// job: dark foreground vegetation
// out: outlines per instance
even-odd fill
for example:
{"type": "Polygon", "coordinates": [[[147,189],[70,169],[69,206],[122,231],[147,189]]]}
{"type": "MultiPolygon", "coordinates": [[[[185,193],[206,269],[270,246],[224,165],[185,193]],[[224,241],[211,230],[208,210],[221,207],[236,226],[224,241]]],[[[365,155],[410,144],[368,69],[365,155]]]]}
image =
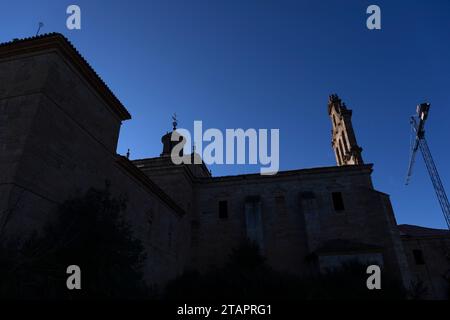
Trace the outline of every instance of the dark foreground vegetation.
{"type": "Polygon", "coordinates": [[[350,263],[337,270],[331,271],[324,275],[319,275],[302,278],[274,271],[266,264],[257,247],[248,242],[233,250],[228,262],[223,268],[212,270],[204,274],[193,272],[187,273],[169,284],[166,294],[166,299],[180,301],[259,301],[335,299],[404,299],[406,294],[401,285],[395,280],[383,276],[382,290],[368,290],[366,286],[367,275],[365,266],[356,262],[350,263]]]}
{"type": "Polygon", "coordinates": [[[390,299],[419,298],[427,291],[417,283],[415,291],[406,293],[398,282],[383,275],[382,282],[382,290],[368,290],[366,286],[366,267],[357,263],[350,263],[339,269],[326,274],[301,278],[275,271],[269,267],[256,246],[250,243],[244,243],[233,251],[225,266],[204,273],[188,272],[171,282],[164,291],[157,294],[146,286],[143,277],[142,269],[145,256],[142,243],[133,237],[130,226],[122,215],[126,206],[126,200],[112,197],[108,187],[102,190],[92,189],[85,194],[69,200],[58,207],[54,220],[49,223],[39,235],[35,234],[25,241],[18,239],[0,239],[0,299],[159,299],[184,302],[193,301],[201,302],[216,301],[253,301],[339,299],[390,299]],[[66,281],[69,276],[66,272],[68,265],[77,265],[81,268],[82,280],[82,290],[67,290],[66,281]]]}
{"type": "Polygon", "coordinates": [[[19,239],[1,239],[0,246],[0,298],[13,299],[89,299],[128,298],[144,298],[150,295],[142,279],[141,267],[145,257],[141,242],[133,238],[130,227],[121,214],[127,205],[125,199],[116,199],[111,196],[108,186],[104,190],[92,189],[83,195],[69,200],[59,206],[55,215],[56,219],[48,224],[40,235],[34,234],[24,242],[19,239]],[[69,276],[66,272],[69,265],[77,265],[81,268],[82,290],[67,290],[66,281],[69,276]]]}

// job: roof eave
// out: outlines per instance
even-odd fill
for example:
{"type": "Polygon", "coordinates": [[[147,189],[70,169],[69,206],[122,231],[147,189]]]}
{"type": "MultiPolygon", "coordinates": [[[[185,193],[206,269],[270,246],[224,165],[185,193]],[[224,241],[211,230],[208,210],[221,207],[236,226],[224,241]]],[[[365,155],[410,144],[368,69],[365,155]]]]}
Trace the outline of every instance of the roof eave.
{"type": "Polygon", "coordinates": [[[12,41],[0,44],[0,59],[19,55],[35,53],[36,52],[54,49],[58,50],[65,57],[69,60],[84,77],[97,91],[114,113],[123,121],[131,119],[131,115],[125,107],[90,65],[65,36],[59,33],[50,33],[39,36],[21,39],[16,39],[12,41]]]}

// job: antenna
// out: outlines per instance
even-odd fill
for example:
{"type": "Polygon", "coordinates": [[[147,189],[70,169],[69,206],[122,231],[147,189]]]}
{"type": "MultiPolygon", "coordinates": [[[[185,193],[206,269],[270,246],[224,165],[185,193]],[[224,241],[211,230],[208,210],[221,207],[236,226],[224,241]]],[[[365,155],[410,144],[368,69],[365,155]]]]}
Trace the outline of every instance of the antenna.
{"type": "Polygon", "coordinates": [[[39,22],[38,24],[38,28],[36,34],[36,36],[38,36],[41,29],[44,25],[44,23],[43,22],[39,22]]]}

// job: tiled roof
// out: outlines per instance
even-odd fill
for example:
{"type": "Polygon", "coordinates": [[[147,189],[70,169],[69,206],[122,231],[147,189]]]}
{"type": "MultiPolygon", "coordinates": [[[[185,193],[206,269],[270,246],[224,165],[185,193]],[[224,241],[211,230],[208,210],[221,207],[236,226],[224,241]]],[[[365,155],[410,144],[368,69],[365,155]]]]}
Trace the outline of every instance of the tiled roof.
{"type": "Polygon", "coordinates": [[[402,224],[403,225],[398,225],[398,228],[400,232],[400,235],[406,237],[428,237],[445,236],[450,237],[450,232],[449,230],[428,228],[414,225],[402,224]]]}
{"type": "Polygon", "coordinates": [[[22,54],[27,54],[50,49],[57,49],[66,56],[86,79],[99,93],[105,100],[110,108],[123,120],[131,119],[131,115],[102,79],[66,37],[59,33],[49,33],[42,35],[20,39],[14,39],[13,41],[2,43],[0,45],[0,58],[9,57],[22,54]]]}

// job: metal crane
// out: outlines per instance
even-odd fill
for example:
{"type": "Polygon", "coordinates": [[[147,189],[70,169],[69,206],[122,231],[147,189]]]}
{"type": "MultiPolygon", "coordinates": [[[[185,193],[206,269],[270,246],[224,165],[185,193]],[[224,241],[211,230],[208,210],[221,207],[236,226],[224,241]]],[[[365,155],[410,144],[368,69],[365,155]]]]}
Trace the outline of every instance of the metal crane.
{"type": "Polygon", "coordinates": [[[409,182],[412,174],[412,170],[415,160],[416,153],[419,148],[421,152],[429,174],[434,188],[445,219],[448,227],[450,230],[450,205],[433,159],[425,138],[425,134],[424,125],[429,113],[430,105],[429,103],[423,103],[417,106],[417,115],[411,117],[410,121],[411,125],[413,138],[414,140],[411,144],[411,149],[410,160],[406,180],[406,186],[409,182]]]}

